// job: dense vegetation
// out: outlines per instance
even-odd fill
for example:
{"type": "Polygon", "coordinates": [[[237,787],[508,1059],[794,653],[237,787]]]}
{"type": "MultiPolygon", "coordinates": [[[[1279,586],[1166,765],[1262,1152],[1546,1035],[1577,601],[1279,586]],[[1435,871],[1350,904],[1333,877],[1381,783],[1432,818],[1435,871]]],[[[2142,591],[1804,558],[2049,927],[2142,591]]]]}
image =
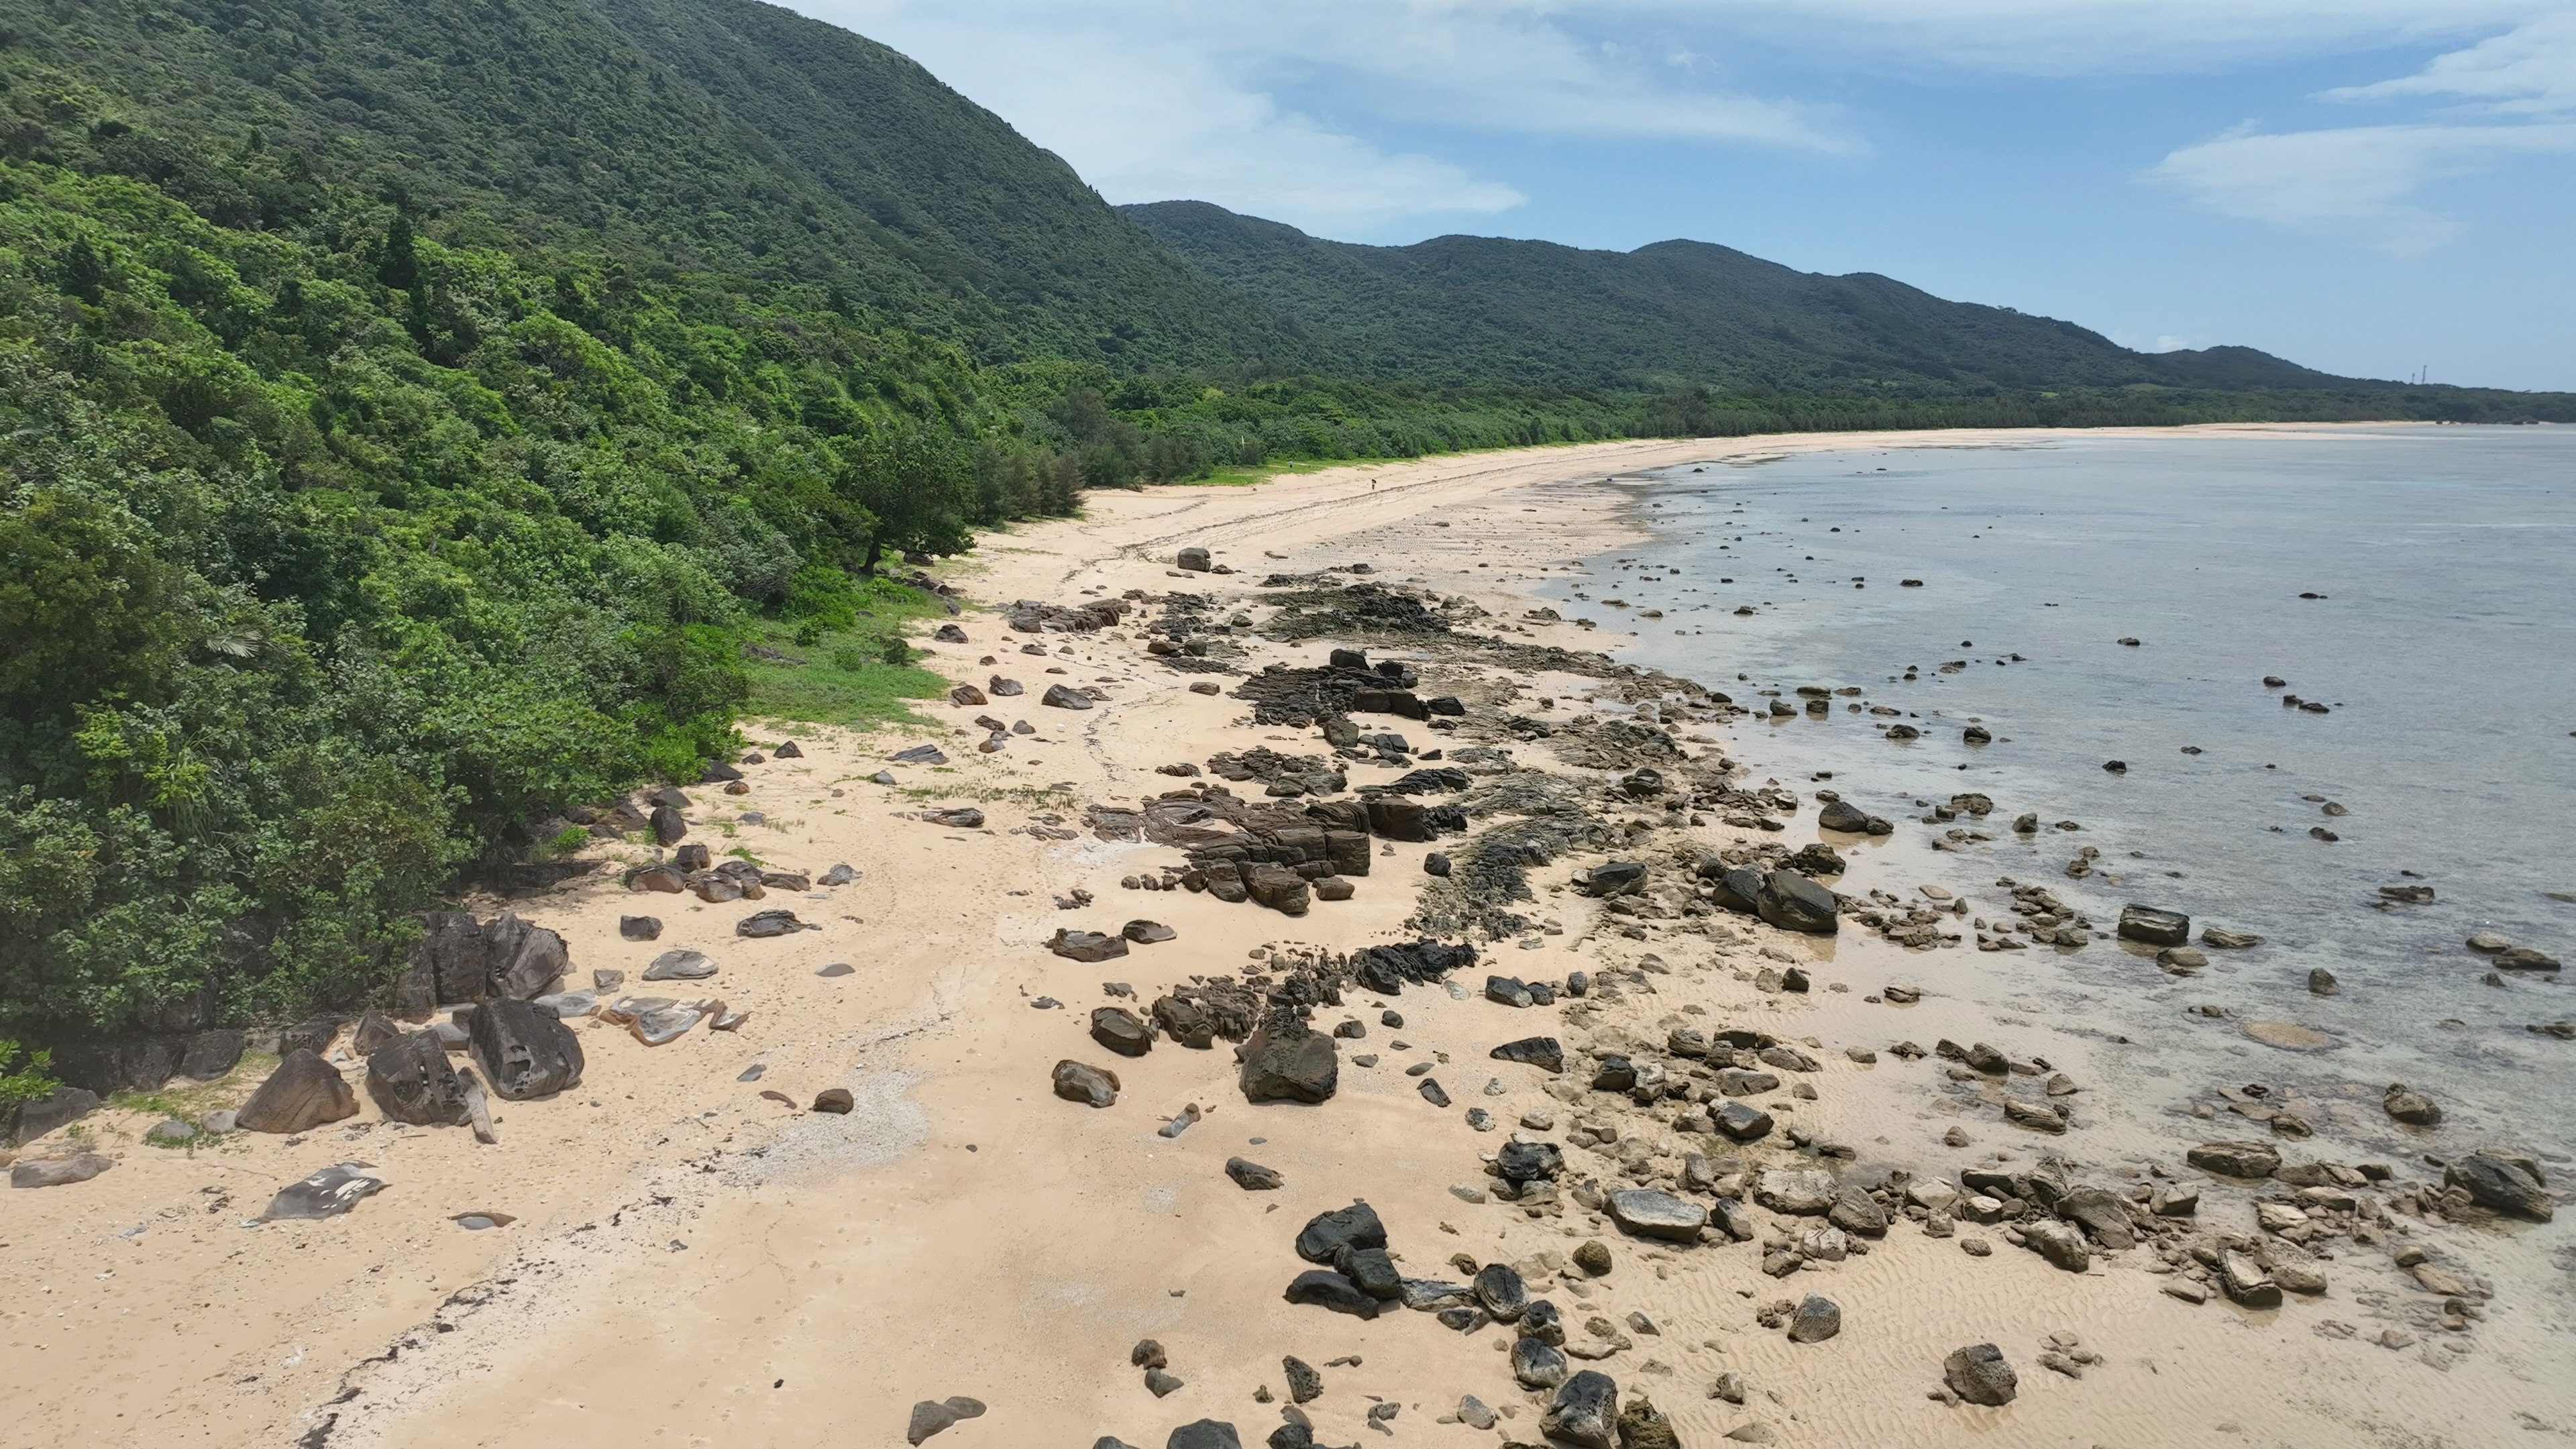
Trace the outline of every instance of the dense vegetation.
{"type": "MultiPolygon", "coordinates": [[[[1293,459],[1400,456],[1480,446],[1789,428],[2397,414],[2487,400],[2326,379],[2254,353],[2143,360],[2066,325],[1941,302],[1880,279],[1810,279],[1709,247],[1616,258],[1455,240],[1379,255],[1206,210],[1113,210],[1064,166],[891,50],[745,0],[53,0],[0,16],[0,643],[0,1036],[31,1044],[92,1031],[173,1030],[363,997],[402,949],[417,911],[466,872],[549,849],[555,812],[645,778],[690,778],[750,710],[854,721],[890,718],[937,681],[908,665],[900,630],[934,604],[882,576],[897,555],[954,552],[977,527],[1072,509],[1081,491],[1293,459]]],[[[0,1043],[0,1098],[42,1081],[0,1043]]]]}
{"type": "Polygon", "coordinates": [[[1504,377],[1530,388],[1638,399],[1629,429],[1645,434],[1703,431],[1677,421],[1698,409],[1746,428],[2141,422],[2275,418],[2576,418],[2576,398],[2338,379],[2241,346],[2159,354],[2134,353],[2070,322],[1942,299],[1882,276],[1806,274],[1717,245],[1672,240],[1625,253],[1582,250],[1544,242],[1447,235],[1403,248],[1338,243],[1196,201],[1123,207],[1126,213],[1231,289],[1278,309],[1344,372],[1445,390],[1472,390],[1504,377]]]}

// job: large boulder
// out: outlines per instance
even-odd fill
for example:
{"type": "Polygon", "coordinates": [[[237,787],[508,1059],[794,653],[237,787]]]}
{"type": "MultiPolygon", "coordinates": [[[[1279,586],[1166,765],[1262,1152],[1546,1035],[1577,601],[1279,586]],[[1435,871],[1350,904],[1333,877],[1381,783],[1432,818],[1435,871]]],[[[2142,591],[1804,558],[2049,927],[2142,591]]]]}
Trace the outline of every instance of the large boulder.
{"type": "Polygon", "coordinates": [[[1817,822],[1819,828],[1852,834],[1866,834],[1869,830],[1869,818],[1866,813],[1845,800],[1838,799],[1824,804],[1819,811],[1817,822]]]}
{"type": "Polygon", "coordinates": [[[525,1100],[549,1095],[578,1084],[586,1062],[577,1036],[556,1016],[522,1000],[506,998],[489,1001],[474,1012],[468,1028],[471,1053],[496,1094],[507,1100],[525,1100]]]}
{"type": "Polygon", "coordinates": [[[1488,1055],[1495,1060],[1529,1064],[1551,1073],[1561,1073],[1564,1069],[1563,1051],[1559,1040],[1551,1036],[1533,1036],[1505,1043],[1493,1049],[1488,1055]]]}
{"type": "Polygon", "coordinates": [[[2479,1206],[2543,1222],[2552,1220],[2555,1207],[2542,1182],[2523,1165],[2494,1152],[2474,1152],[2452,1162],[2445,1169],[2445,1186],[2462,1188],[2479,1206]]]}
{"type": "Polygon", "coordinates": [[[10,1187],[18,1189],[33,1189],[76,1184],[96,1177],[115,1166],[115,1160],[98,1153],[81,1153],[69,1156],[16,1162],[11,1168],[10,1187]]]}
{"type": "Polygon", "coordinates": [[[1559,1386],[1540,1423],[1543,1434],[1586,1449],[1617,1449],[1618,1393],[1614,1379],[1598,1371],[1586,1369],[1571,1376],[1559,1386]]]}
{"type": "Polygon", "coordinates": [[[1311,907],[1312,891],[1308,881],[1291,868],[1272,863],[1259,863],[1249,866],[1243,873],[1244,884],[1255,902],[1291,916],[1303,916],[1311,907]]]}
{"type": "Polygon", "coordinates": [[[1965,1402],[1985,1406],[2000,1406],[2011,1402],[2017,1394],[2017,1375],[1995,1344],[1983,1343],[1956,1349],[1944,1362],[1944,1383],[1965,1402]]]}
{"type": "Polygon", "coordinates": [[[1089,1032],[1094,1042],[1122,1056],[1140,1057],[1148,1053],[1153,1045],[1153,1029],[1124,1007],[1109,1006],[1095,1009],[1091,1014],[1089,1032]]]}
{"type": "Polygon", "coordinates": [[[425,933],[412,949],[410,960],[415,971],[425,972],[434,984],[437,1000],[445,1005],[475,1002],[498,996],[525,1000],[554,991],[569,965],[568,949],[560,935],[507,913],[482,924],[466,913],[436,912],[424,916],[425,933]]]}
{"type": "Polygon", "coordinates": [[[1320,1103],[1330,1099],[1337,1089],[1338,1055],[1333,1037],[1313,1031],[1291,1018],[1262,1024],[1239,1049],[1239,1086],[1249,1102],[1284,1101],[1320,1103]]]}
{"type": "Polygon", "coordinates": [[[1794,1309],[1788,1325],[1788,1339],[1794,1343],[1816,1343],[1825,1341],[1838,1335],[1842,1326],[1842,1316],[1838,1305],[1832,1300],[1816,1295],[1809,1295],[1794,1309]]]}
{"type": "Polygon", "coordinates": [[[1712,903],[1723,909],[1743,914],[1758,914],[1763,893],[1763,872],[1745,867],[1728,867],[1719,862],[1719,868],[1713,872],[1703,871],[1710,888],[1712,903]]]}
{"type": "Polygon", "coordinates": [[[1377,796],[1365,801],[1366,817],[1371,834],[1386,840],[1415,843],[1431,842],[1438,837],[1428,808],[1413,800],[1389,796],[1377,796]]]}
{"type": "Polygon", "coordinates": [[[491,995],[526,1001],[556,990],[568,968],[569,958],[565,941],[555,932],[524,921],[507,911],[483,927],[487,944],[491,995]]]}
{"type": "Polygon", "coordinates": [[[1634,893],[1642,889],[1649,877],[1645,864],[1635,862],[1613,861],[1579,873],[1575,878],[1576,885],[1583,894],[1598,898],[1608,898],[1634,893]]]}
{"type": "Polygon", "coordinates": [[[368,1055],[366,1081],[369,1095],[387,1119],[418,1125],[455,1125],[467,1121],[463,1087],[435,1033],[424,1031],[394,1038],[368,1055]]]}
{"type": "Polygon", "coordinates": [[[234,1029],[218,1028],[199,1032],[186,1039],[179,1065],[179,1073],[201,1082],[210,1082],[226,1076],[238,1063],[246,1047],[246,1038],[242,1032],[234,1029]]]}
{"type": "Polygon", "coordinates": [[[1293,1304],[1320,1306],[1366,1319],[1375,1317],[1381,1308],[1381,1301],[1367,1293],[1341,1272],[1324,1269],[1313,1269],[1299,1274],[1283,1294],[1285,1300],[1293,1304]]]}
{"type": "Polygon", "coordinates": [[[1508,1141],[1496,1154],[1495,1167],[1498,1176],[1514,1184],[1553,1180],[1563,1169],[1564,1160],[1562,1150],[1557,1144],[1542,1140],[1508,1141]]]}
{"type": "Polygon", "coordinates": [[[1385,1248],[1389,1240],[1383,1222],[1366,1202],[1358,1202],[1348,1207],[1318,1214],[1302,1228],[1293,1246],[1299,1257],[1311,1263],[1332,1265],[1344,1249],[1385,1248]]]}
{"type": "Polygon", "coordinates": [[[665,847],[675,845],[688,834],[688,825],[680,810],[667,805],[656,807],[650,814],[649,823],[656,842],[665,847]]]}
{"type": "Polygon", "coordinates": [[[14,1128],[6,1135],[8,1140],[21,1143],[31,1141],[86,1116],[100,1107],[104,1099],[97,1093],[77,1086],[61,1085],[43,1096],[23,1103],[19,1108],[14,1128]]]}
{"type": "Polygon", "coordinates": [[[1058,1098],[1085,1103],[1095,1108],[1114,1106],[1121,1084],[1114,1072],[1066,1059],[1058,1061],[1052,1072],[1053,1091],[1058,1098]]]}
{"type": "Polygon", "coordinates": [[[236,1125],[243,1130],[282,1134],[298,1133],[355,1115],[358,1110],[355,1094],[340,1072],[308,1048],[291,1052],[239,1110],[236,1125]]]}
{"type": "Polygon", "coordinates": [[[2186,1159],[2191,1166],[2222,1175],[2248,1179],[2269,1178],[2281,1166],[2281,1157],[2277,1149],[2267,1142],[2241,1139],[2212,1141],[2198,1144],[2187,1150],[2186,1159]]]}
{"type": "Polygon", "coordinates": [[[1756,909],[1764,921],[1781,929],[1813,934],[1835,934],[1838,930],[1838,903],[1833,893],[1801,873],[1783,869],[1767,873],[1756,909]]]}
{"type": "Polygon", "coordinates": [[[2189,917],[2181,913],[2135,904],[2124,906],[2118,923],[2117,932],[2119,938],[2161,947],[2185,946],[2189,937],[2189,917]]]}
{"type": "Polygon", "coordinates": [[[1704,1208],[1668,1192],[1650,1188],[1627,1188],[1609,1192],[1606,1197],[1607,1213],[1622,1230],[1634,1235],[1685,1243],[1696,1242],[1708,1216],[1704,1208]]]}
{"type": "Polygon", "coordinates": [[[1128,955],[1129,945],[1124,937],[1061,927],[1048,942],[1048,950],[1063,958],[1084,963],[1094,963],[1128,955]]]}

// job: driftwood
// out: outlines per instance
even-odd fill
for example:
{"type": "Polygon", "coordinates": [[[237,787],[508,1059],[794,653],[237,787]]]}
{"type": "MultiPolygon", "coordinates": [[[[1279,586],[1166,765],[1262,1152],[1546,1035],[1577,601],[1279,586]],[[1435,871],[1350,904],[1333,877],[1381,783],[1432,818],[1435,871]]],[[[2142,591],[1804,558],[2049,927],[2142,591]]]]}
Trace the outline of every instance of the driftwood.
{"type": "Polygon", "coordinates": [[[487,1093],[473,1069],[469,1067],[459,1070],[458,1075],[463,1091],[465,1109],[474,1134],[479,1143],[497,1146],[498,1138],[488,1111],[487,1093]]]}

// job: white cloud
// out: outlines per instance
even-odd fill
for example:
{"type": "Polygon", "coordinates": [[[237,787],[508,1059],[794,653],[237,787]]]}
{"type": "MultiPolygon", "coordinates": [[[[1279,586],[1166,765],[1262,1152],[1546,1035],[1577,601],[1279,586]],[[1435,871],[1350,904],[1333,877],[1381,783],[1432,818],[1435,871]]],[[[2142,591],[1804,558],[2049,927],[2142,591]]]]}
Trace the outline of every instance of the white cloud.
{"type": "Polygon", "coordinates": [[[2441,180],[2491,169],[2516,157],[2576,154],[2576,120],[2558,119],[2576,112],[2576,13],[2560,13],[2437,58],[2415,76],[2326,92],[2327,100],[2369,101],[2421,96],[2469,100],[2472,116],[2263,134],[2248,128],[2172,153],[2150,174],[2189,191],[2201,203],[2226,214],[2290,227],[2353,232],[2396,256],[2422,255],[2461,234],[2464,225],[2416,202],[2417,193],[2441,180]],[[2479,121],[2475,114],[2515,116],[2512,122],[2479,121]]]}
{"type": "Polygon", "coordinates": [[[2414,194],[2433,181],[2484,170],[2514,156],[2576,153],[2576,124],[2477,126],[2413,124],[2226,136],[2170,154],[2151,174],[2182,187],[2207,206],[2232,216],[2303,229],[2357,233],[2379,248],[2401,256],[2421,255],[2460,234],[2461,224],[2413,202],[2414,194]]]}
{"type": "Polygon", "coordinates": [[[2566,0],[1459,0],[1480,6],[1559,13],[1655,15],[1851,55],[1877,54],[2015,74],[2201,72],[2237,63],[2480,34],[2566,10],[2566,0]]]}
{"type": "Polygon", "coordinates": [[[2407,96],[2455,97],[2480,104],[2497,113],[2548,116],[2576,111],[2576,11],[2567,11],[2534,21],[2465,50],[2440,56],[2419,74],[2366,86],[2342,88],[2325,93],[2331,99],[2361,101],[2407,96]]]}
{"type": "Polygon", "coordinates": [[[1158,0],[795,0],[801,10],[897,47],[1070,163],[1114,203],[1194,197],[1336,235],[1373,232],[1404,220],[1503,212],[1525,199],[1512,185],[1378,136],[1448,130],[1524,136],[1677,139],[1833,152],[1858,148],[1829,109],[1765,99],[1730,88],[1716,69],[1676,46],[1608,43],[1568,26],[1566,7],[1506,0],[1315,0],[1264,10],[1158,0]]]}

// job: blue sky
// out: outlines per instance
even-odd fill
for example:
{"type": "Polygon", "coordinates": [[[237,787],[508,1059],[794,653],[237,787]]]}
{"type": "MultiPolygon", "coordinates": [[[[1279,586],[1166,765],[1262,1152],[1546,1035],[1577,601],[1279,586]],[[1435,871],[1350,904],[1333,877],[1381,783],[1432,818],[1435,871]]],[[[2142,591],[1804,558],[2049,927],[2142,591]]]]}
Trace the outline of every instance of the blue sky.
{"type": "Polygon", "coordinates": [[[2069,318],[2141,349],[2243,342],[2336,373],[2576,391],[2576,0],[1428,0],[1319,0],[1221,5],[1179,0],[794,0],[798,8],[893,45],[1070,162],[1112,202],[1202,199],[1344,240],[1397,244],[1460,231],[1623,249],[1677,236],[1717,242],[1810,271],[1878,271],[1942,295],[2069,318]]]}

